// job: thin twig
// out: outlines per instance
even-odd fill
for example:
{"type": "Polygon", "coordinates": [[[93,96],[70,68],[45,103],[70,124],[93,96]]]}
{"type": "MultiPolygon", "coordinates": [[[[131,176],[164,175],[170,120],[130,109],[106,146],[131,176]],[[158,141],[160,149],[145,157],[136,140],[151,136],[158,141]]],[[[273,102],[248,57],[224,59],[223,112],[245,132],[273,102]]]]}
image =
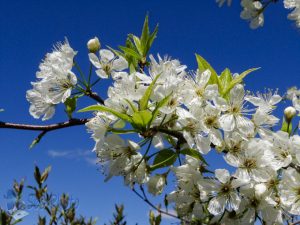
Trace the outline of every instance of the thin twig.
{"type": "Polygon", "coordinates": [[[96,93],[88,90],[88,91],[85,92],[85,95],[93,99],[99,103],[103,105],[104,104],[104,100],[96,93]]]}
{"type": "MultiPolygon", "coordinates": [[[[300,166],[297,165],[296,164],[292,163],[289,166],[295,169],[298,173],[300,173],[300,166]]],[[[299,221],[300,222],[300,221],[299,221]]],[[[299,224],[300,224],[300,223],[299,224]]]]}
{"type": "MultiPolygon", "coordinates": [[[[143,195],[142,195],[136,191],[134,187],[132,189],[133,192],[141,199],[145,202],[151,207],[157,211],[159,213],[175,218],[180,220],[184,220],[178,216],[165,211],[160,209],[161,208],[156,207],[153,203],[150,202],[146,195],[144,190],[142,186],[140,186],[141,190],[143,195]]],[[[184,222],[188,222],[190,221],[186,221],[184,222]]]]}

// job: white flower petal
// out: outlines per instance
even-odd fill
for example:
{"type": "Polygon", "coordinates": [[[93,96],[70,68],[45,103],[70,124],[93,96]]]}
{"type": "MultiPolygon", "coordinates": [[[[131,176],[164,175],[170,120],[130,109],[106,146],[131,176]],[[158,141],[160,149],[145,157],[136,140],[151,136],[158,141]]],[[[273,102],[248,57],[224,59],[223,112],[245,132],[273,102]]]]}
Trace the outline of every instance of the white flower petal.
{"type": "Polygon", "coordinates": [[[220,182],[224,184],[227,183],[230,179],[230,174],[228,170],[224,169],[216,169],[215,172],[215,176],[220,182]]]}

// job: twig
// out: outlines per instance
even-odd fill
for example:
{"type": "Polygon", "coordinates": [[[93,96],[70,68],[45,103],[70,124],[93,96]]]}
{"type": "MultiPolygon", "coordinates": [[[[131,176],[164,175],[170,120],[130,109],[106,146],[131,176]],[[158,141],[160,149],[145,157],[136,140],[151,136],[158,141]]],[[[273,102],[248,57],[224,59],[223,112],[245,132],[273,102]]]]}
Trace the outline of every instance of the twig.
{"type": "Polygon", "coordinates": [[[93,92],[89,90],[85,92],[85,95],[93,99],[99,103],[103,105],[104,104],[104,100],[95,92],[93,92]]]}
{"type": "Polygon", "coordinates": [[[151,207],[157,211],[159,213],[175,218],[181,220],[181,221],[184,220],[184,221],[189,223],[190,221],[185,220],[176,215],[170,213],[160,209],[161,208],[156,207],[153,203],[150,202],[146,195],[144,190],[142,186],[140,186],[140,188],[142,192],[143,195],[142,195],[136,191],[134,187],[132,189],[133,192],[141,199],[145,202],[151,207]]]}
{"type": "Polygon", "coordinates": [[[11,129],[28,130],[37,131],[41,131],[41,132],[34,140],[30,146],[30,148],[34,147],[37,143],[39,143],[43,136],[44,137],[45,136],[47,132],[59,129],[75,126],[83,125],[89,121],[89,119],[71,119],[68,121],[54,124],[46,125],[37,125],[23,124],[9,123],[0,121],[0,129],[2,128],[11,129]]]}
{"type": "Polygon", "coordinates": [[[83,125],[89,121],[89,119],[71,119],[68,121],[54,124],[46,125],[39,125],[21,124],[4,122],[0,121],[0,128],[14,129],[25,130],[40,131],[44,131],[48,132],[50,131],[74,126],[83,125]]]}
{"type": "MultiPolygon", "coordinates": [[[[297,172],[300,173],[300,166],[297,165],[293,163],[292,162],[289,166],[295,169],[296,169],[297,172]]],[[[300,224],[300,220],[298,223],[300,224]]]]}

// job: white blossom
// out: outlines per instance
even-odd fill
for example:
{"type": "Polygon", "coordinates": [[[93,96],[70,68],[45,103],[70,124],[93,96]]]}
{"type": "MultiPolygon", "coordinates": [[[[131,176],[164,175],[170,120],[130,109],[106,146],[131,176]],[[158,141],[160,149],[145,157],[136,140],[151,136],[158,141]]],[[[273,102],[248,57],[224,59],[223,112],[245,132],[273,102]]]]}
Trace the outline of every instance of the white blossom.
{"type": "Polygon", "coordinates": [[[255,29],[259,27],[263,26],[264,22],[264,16],[261,10],[262,10],[263,6],[260,1],[256,0],[242,0],[241,3],[242,8],[243,6],[243,10],[240,15],[242,19],[249,20],[250,20],[250,28],[255,29]]]}
{"type": "Polygon", "coordinates": [[[101,49],[99,52],[99,59],[95,53],[89,53],[89,58],[92,64],[97,68],[96,73],[99,77],[104,79],[109,77],[110,75],[115,79],[117,79],[120,72],[128,68],[128,64],[126,60],[121,56],[116,57],[112,51],[105,49],[101,49]]]}
{"type": "Polygon", "coordinates": [[[298,0],[284,0],[284,7],[287,9],[293,9],[293,10],[288,16],[289,19],[291,20],[295,20],[297,28],[298,27],[300,27],[300,1],[298,0]]]}

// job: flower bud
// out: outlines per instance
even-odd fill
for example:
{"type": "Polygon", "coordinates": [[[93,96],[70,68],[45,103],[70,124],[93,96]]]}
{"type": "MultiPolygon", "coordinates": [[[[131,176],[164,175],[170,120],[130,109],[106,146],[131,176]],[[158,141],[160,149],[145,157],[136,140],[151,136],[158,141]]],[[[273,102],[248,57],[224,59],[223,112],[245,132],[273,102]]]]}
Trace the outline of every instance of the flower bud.
{"type": "Polygon", "coordinates": [[[97,52],[99,50],[101,46],[99,39],[96,37],[92,39],[90,39],[87,43],[87,47],[90,52],[93,53],[97,52]]]}
{"type": "Polygon", "coordinates": [[[290,122],[292,119],[296,114],[296,109],[294,107],[290,106],[290,107],[285,108],[284,113],[285,119],[288,121],[286,122],[290,122]]]}
{"type": "Polygon", "coordinates": [[[152,177],[151,177],[148,183],[148,189],[149,193],[153,194],[154,195],[162,194],[161,193],[166,183],[166,179],[164,175],[156,175],[152,177]]]}

